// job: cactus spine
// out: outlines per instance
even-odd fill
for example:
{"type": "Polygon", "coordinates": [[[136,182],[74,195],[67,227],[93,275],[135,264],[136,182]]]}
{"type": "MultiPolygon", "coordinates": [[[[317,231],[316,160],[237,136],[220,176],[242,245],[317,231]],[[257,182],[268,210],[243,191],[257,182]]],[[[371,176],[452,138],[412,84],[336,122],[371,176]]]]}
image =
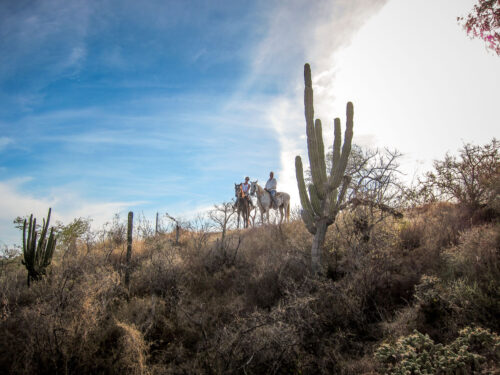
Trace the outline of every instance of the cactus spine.
{"type": "Polygon", "coordinates": [[[353,134],[353,104],[348,101],[346,113],[347,117],[344,141],[342,146],[340,119],[336,118],[334,122],[334,135],[332,169],[328,175],[326,168],[324,146],[322,134],[322,125],[319,119],[314,120],[313,93],[311,75],[311,70],[309,64],[304,65],[304,78],[305,82],[304,99],[306,126],[307,143],[312,181],[307,187],[304,180],[303,167],[301,157],[297,155],[295,161],[297,182],[302,206],[301,216],[309,232],[314,235],[311,253],[311,265],[314,272],[320,271],[321,263],[321,248],[324,243],[327,227],[334,223],[336,216],[345,197],[350,180],[350,176],[344,176],[348,158],[350,153],[353,134]]]}
{"type": "Polygon", "coordinates": [[[39,238],[37,242],[36,219],[31,215],[28,223],[26,219],[24,220],[23,231],[23,256],[22,263],[28,271],[27,284],[29,288],[31,280],[36,281],[41,279],[46,273],[46,268],[50,265],[56,244],[56,241],[52,227],[48,239],[46,238],[51,214],[51,209],[49,208],[47,219],[47,221],[43,220],[42,230],[39,238]],[[28,234],[26,239],[26,230],[28,230],[28,234]]]}

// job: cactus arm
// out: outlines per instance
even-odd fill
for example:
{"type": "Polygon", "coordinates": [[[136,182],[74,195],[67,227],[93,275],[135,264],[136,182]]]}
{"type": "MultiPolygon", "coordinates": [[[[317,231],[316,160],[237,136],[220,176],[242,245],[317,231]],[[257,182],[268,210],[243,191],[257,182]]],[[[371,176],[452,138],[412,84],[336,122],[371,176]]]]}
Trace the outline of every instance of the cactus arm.
{"type": "Polygon", "coordinates": [[[31,214],[28,229],[28,234],[26,246],[25,251],[25,259],[27,257],[30,251],[31,242],[32,232],[32,220],[33,218],[31,214]]]}
{"type": "Polygon", "coordinates": [[[309,184],[308,188],[311,205],[313,209],[314,214],[316,214],[312,216],[322,216],[323,212],[322,208],[322,204],[323,200],[320,198],[315,185],[313,184],[309,184]]]}
{"type": "Polygon", "coordinates": [[[45,222],[45,219],[43,220],[42,231],[40,234],[40,238],[39,238],[37,250],[37,254],[42,254],[45,247],[46,241],[46,236],[48,228],[48,226],[50,218],[51,209],[49,207],[47,222],[45,222]]]}
{"type": "Polygon", "coordinates": [[[334,189],[334,190],[329,192],[329,199],[327,203],[326,201],[326,208],[328,217],[334,219],[338,211],[336,210],[337,204],[337,193],[338,189],[334,189]]]}
{"type": "MultiPolygon", "coordinates": [[[[310,162],[312,165],[312,160],[316,159],[314,156],[315,145],[314,118],[313,95],[311,75],[311,72],[309,64],[305,64],[304,69],[304,82],[305,80],[304,99],[305,114],[306,124],[306,132],[307,138],[308,154],[310,162]]],[[[314,173],[311,166],[311,171],[314,180],[314,173]]]]}
{"type": "Polygon", "coordinates": [[[322,132],[322,124],[320,119],[316,119],[315,123],[316,153],[316,157],[317,159],[315,164],[318,169],[317,173],[319,180],[317,184],[317,191],[320,198],[323,199],[325,198],[325,184],[327,181],[326,167],[325,158],[324,146],[322,132]]]}
{"type": "Polygon", "coordinates": [[[305,83],[304,96],[304,102],[305,112],[306,124],[313,124],[314,119],[313,96],[312,84],[310,64],[305,64],[304,69],[304,79],[305,83]]]}
{"type": "Polygon", "coordinates": [[[333,180],[333,177],[340,158],[341,138],[341,126],[340,119],[335,117],[334,122],[334,138],[332,158],[332,167],[330,173],[330,181],[333,180]]]}
{"type": "Polygon", "coordinates": [[[51,228],[51,231],[48,238],[46,250],[45,250],[43,258],[43,266],[46,267],[50,265],[54,250],[55,249],[56,241],[53,231],[53,228],[51,228]]]}
{"type": "Polygon", "coordinates": [[[295,160],[296,172],[296,176],[298,185],[299,193],[300,198],[303,209],[308,211],[311,217],[313,216],[313,209],[310,202],[307,192],[303,175],[303,167],[301,157],[297,156],[295,160]]]}
{"type": "MultiPolygon", "coordinates": [[[[23,226],[23,255],[22,264],[26,265],[25,261],[26,257],[26,248],[27,250],[26,243],[26,233],[27,221],[25,218],[23,226]]],[[[29,231],[28,233],[28,238],[29,236],[29,231]]]]}
{"type": "Polygon", "coordinates": [[[324,147],[323,143],[321,122],[317,119],[315,125],[314,118],[313,93],[312,86],[311,72],[309,64],[305,64],[304,69],[304,79],[305,83],[304,96],[307,142],[311,173],[313,181],[321,198],[324,199],[324,188],[323,186],[326,181],[326,175],[322,169],[322,164],[324,167],[324,147]],[[320,150],[322,150],[320,156],[320,150]]]}
{"type": "Polygon", "coordinates": [[[354,111],[352,102],[348,102],[346,108],[346,128],[344,138],[344,142],[342,152],[342,159],[341,161],[343,166],[343,170],[342,175],[345,170],[347,165],[347,161],[351,150],[353,134],[353,121],[354,111]]]}
{"type": "Polygon", "coordinates": [[[36,222],[36,218],[34,218],[32,222],[32,229],[31,227],[32,232],[30,241],[28,245],[29,247],[29,253],[30,261],[33,268],[34,265],[35,260],[36,262],[36,243],[37,239],[36,222]]]}
{"type": "Polygon", "coordinates": [[[335,172],[331,186],[336,189],[340,184],[347,165],[348,158],[351,150],[351,146],[353,134],[353,104],[350,102],[348,102],[346,112],[347,117],[345,134],[344,137],[344,142],[342,148],[342,152],[335,172]]]}
{"type": "Polygon", "coordinates": [[[302,211],[301,209],[301,217],[306,227],[311,234],[316,234],[316,228],[315,223],[313,218],[307,210],[303,209],[302,211]]]}

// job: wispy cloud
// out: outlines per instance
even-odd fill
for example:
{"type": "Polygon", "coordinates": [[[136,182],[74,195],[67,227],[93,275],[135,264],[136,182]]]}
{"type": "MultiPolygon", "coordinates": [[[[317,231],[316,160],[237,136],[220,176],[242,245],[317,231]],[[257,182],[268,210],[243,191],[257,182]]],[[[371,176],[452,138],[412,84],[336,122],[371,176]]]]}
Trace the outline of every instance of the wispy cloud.
{"type": "Polygon", "coordinates": [[[0,26],[1,44],[3,53],[0,59],[0,80],[27,69],[33,70],[32,62],[37,61],[41,69],[45,72],[45,76],[39,78],[48,79],[47,73],[52,76],[57,75],[79,63],[85,55],[84,41],[87,34],[91,9],[88,3],[72,1],[51,0],[40,2],[35,2],[26,7],[20,3],[4,2],[0,9],[4,15],[0,26]],[[53,44],[57,39],[57,45],[53,44]]]}
{"type": "Polygon", "coordinates": [[[101,226],[112,218],[113,214],[125,211],[144,204],[144,201],[104,201],[90,200],[86,199],[72,189],[66,190],[62,188],[54,189],[51,193],[46,196],[39,196],[29,192],[24,189],[24,185],[33,179],[26,177],[24,178],[4,181],[0,181],[0,212],[2,213],[0,217],[0,243],[9,245],[14,244],[19,244],[21,239],[19,231],[13,227],[13,220],[18,216],[23,216],[31,214],[39,218],[45,217],[49,208],[52,207],[53,217],[53,222],[60,221],[66,224],[78,217],[90,217],[93,221],[93,227],[97,228],[101,226]]]}
{"type": "Polygon", "coordinates": [[[8,145],[13,143],[13,140],[11,138],[7,137],[0,137],[0,152],[4,150],[8,145]]]}

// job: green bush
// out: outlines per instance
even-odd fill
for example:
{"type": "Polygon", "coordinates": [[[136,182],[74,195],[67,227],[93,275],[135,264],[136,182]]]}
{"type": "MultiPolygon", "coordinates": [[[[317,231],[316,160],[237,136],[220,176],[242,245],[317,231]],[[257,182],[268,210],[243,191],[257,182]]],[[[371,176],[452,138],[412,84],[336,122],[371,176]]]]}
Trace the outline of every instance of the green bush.
{"type": "Polygon", "coordinates": [[[398,339],[394,344],[386,343],[379,346],[375,353],[375,357],[380,364],[383,373],[398,375],[429,374],[468,374],[484,369],[491,363],[500,358],[500,337],[495,333],[479,327],[467,327],[460,331],[458,338],[448,345],[436,344],[428,335],[415,331],[411,335],[398,339]]]}

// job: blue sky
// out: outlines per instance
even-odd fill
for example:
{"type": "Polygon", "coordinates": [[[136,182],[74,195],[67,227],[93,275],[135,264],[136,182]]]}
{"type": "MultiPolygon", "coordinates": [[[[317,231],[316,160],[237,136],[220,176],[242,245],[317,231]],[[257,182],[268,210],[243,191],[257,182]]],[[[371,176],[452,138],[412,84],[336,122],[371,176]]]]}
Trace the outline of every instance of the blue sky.
{"type": "MultiPolygon", "coordinates": [[[[277,148],[271,128],[265,138],[252,132],[253,120],[242,111],[228,110],[227,105],[248,68],[252,47],[262,31],[252,26],[264,23],[266,5],[247,2],[158,1],[144,4],[134,1],[83,2],[71,1],[11,1],[1,3],[0,37],[0,84],[1,180],[15,186],[18,192],[36,198],[52,200],[65,211],[74,211],[79,205],[74,199],[61,203],[58,198],[68,193],[83,202],[122,202],[115,208],[182,212],[230,199],[233,191],[232,182],[240,180],[243,174],[257,175],[263,169],[278,168],[279,154],[270,151],[277,148]]],[[[259,84],[254,96],[265,96],[279,89],[274,82],[259,84]]],[[[20,208],[19,215],[29,214],[20,208]]]]}
{"type": "Polygon", "coordinates": [[[247,175],[265,181],[270,170],[276,171],[280,186],[296,197],[292,158],[305,149],[302,98],[303,63],[307,61],[312,65],[317,103],[316,113],[325,121],[344,114],[346,100],[353,100],[358,118],[355,140],[363,145],[396,147],[408,155],[408,161],[425,163],[461,146],[460,140],[483,142],[495,135],[494,103],[499,99],[494,87],[500,83],[499,60],[487,52],[479,41],[470,41],[456,23],[456,17],[472,7],[473,1],[444,0],[413,2],[408,0],[372,1],[323,0],[317,1],[94,1],[55,0],[33,1],[5,0],[0,6],[0,244],[18,243],[19,234],[12,226],[12,218],[33,213],[41,217],[51,205],[55,218],[67,223],[76,216],[92,217],[98,226],[117,213],[131,210],[151,216],[157,211],[189,217],[233,196],[233,184],[247,175]],[[421,140],[407,134],[420,125],[435,129],[435,123],[423,125],[421,120],[435,115],[433,89],[440,99],[451,98],[445,113],[450,122],[439,120],[443,135],[436,141],[421,140]],[[484,92],[480,102],[463,90],[459,98],[453,82],[459,80],[484,92]],[[473,134],[461,118],[471,119],[481,110],[485,125],[473,134]],[[401,100],[398,117],[384,109],[384,101],[401,100]],[[463,113],[457,110],[457,103],[471,104],[463,113]],[[398,36],[414,39],[409,49],[398,36]],[[427,85],[418,84],[434,77],[438,77],[427,85]],[[442,83],[443,72],[452,72],[442,83]],[[488,71],[484,78],[478,71],[488,71]],[[420,141],[425,147],[414,147],[420,141]]]}

